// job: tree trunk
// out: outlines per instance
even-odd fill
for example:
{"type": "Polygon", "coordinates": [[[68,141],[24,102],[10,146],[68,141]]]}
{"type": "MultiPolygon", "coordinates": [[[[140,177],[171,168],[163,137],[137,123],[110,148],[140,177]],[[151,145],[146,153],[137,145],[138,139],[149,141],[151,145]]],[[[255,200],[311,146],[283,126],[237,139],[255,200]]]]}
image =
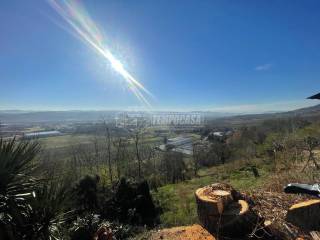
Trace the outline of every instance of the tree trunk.
{"type": "Polygon", "coordinates": [[[138,163],[138,178],[140,182],[141,179],[141,158],[139,148],[139,138],[140,138],[138,133],[136,133],[135,138],[135,144],[136,156],[138,163]]]}
{"type": "Polygon", "coordinates": [[[224,187],[227,185],[221,185],[213,184],[213,185],[198,189],[195,194],[196,198],[198,215],[200,221],[205,229],[206,229],[212,234],[218,237],[220,236],[229,237],[236,237],[243,236],[247,234],[250,234],[257,220],[256,215],[251,211],[247,202],[243,200],[237,200],[233,198],[232,193],[233,189],[228,186],[228,188],[224,187]],[[217,189],[217,187],[221,187],[221,189],[217,189]]]}
{"type": "MultiPolygon", "coordinates": [[[[109,173],[110,183],[111,185],[113,182],[113,178],[111,158],[111,138],[110,134],[109,129],[107,126],[105,130],[106,131],[105,134],[107,150],[107,161],[109,173]]],[[[105,122],[104,124],[106,124],[105,122]]]]}
{"type": "Polygon", "coordinates": [[[287,221],[302,229],[307,231],[310,230],[320,230],[320,200],[308,200],[303,202],[302,202],[292,205],[288,211],[286,218],[287,221]]]}

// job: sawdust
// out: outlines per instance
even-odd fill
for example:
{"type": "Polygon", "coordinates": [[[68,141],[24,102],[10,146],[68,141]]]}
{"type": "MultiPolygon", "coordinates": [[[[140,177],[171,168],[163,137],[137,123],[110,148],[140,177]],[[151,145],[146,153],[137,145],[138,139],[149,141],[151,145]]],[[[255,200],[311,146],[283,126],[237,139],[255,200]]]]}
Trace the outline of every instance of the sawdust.
{"type": "Polygon", "coordinates": [[[202,227],[200,225],[194,224],[196,225],[187,226],[175,227],[173,228],[163,229],[159,231],[152,233],[151,238],[150,236],[149,240],[215,240],[215,238],[202,227]]]}
{"type": "Polygon", "coordinates": [[[224,196],[230,195],[231,191],[233,191],[233,189],[230,185],[222,183],[216,183],[211,185],[210,185],[203,188],[203,192],[202,195],[212,200],[216,201],[220,200],[224,196]]]}

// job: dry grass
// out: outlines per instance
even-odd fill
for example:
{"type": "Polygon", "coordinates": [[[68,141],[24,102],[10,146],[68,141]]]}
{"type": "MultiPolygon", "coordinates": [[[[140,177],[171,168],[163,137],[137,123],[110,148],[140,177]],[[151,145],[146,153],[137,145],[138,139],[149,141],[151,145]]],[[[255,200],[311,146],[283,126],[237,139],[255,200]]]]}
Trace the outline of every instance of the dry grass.
{"type": "Polygon", "coordinates": [[[291,163],[290,166],[282,167],[285,165],[278,164],[282,166],[280,169],[276,169],[264,183],[261,187],[261,189],[255,189],[251,191],[246,191],[247,196],[252,200],[252,208],[262,219],[270,223],[269,229],[273,234],[278,235],[279,239],[294,239],[300,237],[303,239],[312,239],[308,232],[304,232],[298,228],[292,225],[286,221],[286,215],[288,210],[293,204],[310,199],[315,198],[309,195],[289,194],[285,194],[283,191],[284,186],[290,183],[306,183],[311,184],[319,182],[319,170],[313,165],[308,166],[306,170],[302,172],[305,162],[300,162],[298,163],[291,163]]]}

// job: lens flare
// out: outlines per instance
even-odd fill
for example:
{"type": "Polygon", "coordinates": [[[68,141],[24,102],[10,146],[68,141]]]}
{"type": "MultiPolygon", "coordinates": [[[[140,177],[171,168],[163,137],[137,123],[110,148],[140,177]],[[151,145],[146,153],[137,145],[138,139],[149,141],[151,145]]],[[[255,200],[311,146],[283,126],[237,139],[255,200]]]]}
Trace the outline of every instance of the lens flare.
{"type": "Polygon", "coordinates": [[[94,22],[90,17],[83,6],[77,1],[72,0],[68,1],[60,0],[48,0],[49,3],[57,12],[69,25],[78,38],[79,38],[89,45],[95,52],[99,54],[106,59],[110,63],[112,68],[123,77],[126,82],[128,87],[139,100],[144,104],[149,107],[151,107],[146,95],[151,96],[153,95],[136,79],[125,69],[123,65],[112,53],[103,42],[104,38],[103,35],[94,22]]]}

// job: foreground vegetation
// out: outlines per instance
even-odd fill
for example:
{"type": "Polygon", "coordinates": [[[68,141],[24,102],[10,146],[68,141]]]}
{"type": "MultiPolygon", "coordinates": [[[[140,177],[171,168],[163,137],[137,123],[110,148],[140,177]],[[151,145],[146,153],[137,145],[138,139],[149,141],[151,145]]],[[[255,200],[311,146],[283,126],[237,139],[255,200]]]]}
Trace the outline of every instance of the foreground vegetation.
{"type": "MultiPolygon", "coordinates": [[[[319,180],[318,149],[320,145],[320,123],[316,120],[308,121],[298,118],[266,121],[258,125],[235,128],[231,134],[220,136],[212,134],[216,129],[208,124],[198,135],[194,135],[194,151],[192,157],[168,149],[164,151],[157,150],[156,146],[160,143],[162,138],[142,129],[122,134],[103,123],[97,126],[96,134],[84,138],[81,144],[61,144],[60,148],[66,145],[63,161],[55,161],[60,156],[53,147],[41,148],[46,140],[42,139],[38,142],[28,141],[0,141],[0,237],[8,239],[90,239],[100,226],[106,226],[112,230],[117,239],[133,238],[136,234],[149,228],[187,225],[197,222],[194,192],[197,188],[216,182],[227,182],[242,191],[249,191],[253,189],[262,188],[274,191],[282,191],[282,187],[289,182],[315,182],[319,180]],[[54,153],[54,158],[49,156],[54,153]]],[[[58,136],[51,140],[59,142],[58,136]]]]}

